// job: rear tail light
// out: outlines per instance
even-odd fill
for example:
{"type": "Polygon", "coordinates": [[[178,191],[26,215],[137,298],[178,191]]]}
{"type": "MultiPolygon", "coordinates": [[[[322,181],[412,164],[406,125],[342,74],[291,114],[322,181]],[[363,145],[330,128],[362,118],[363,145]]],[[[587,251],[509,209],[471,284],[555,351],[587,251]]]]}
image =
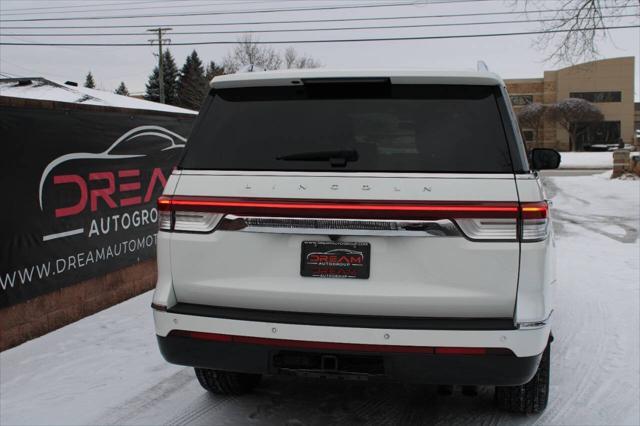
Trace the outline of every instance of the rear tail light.
{"type": "Polygon", "coordinates": [[[162,196],[158,199],[159,221],[160,229],[165,231],[206,233],[214,231],[216,227],[227,214],[239,216],[358,219],[387,219],[432,220],[448,219],[455,221],[465,235],[471,240],[496,241],[538,241],[544,239],[548,235],[547,203],[488,202],[466,203],[444,202],[432,202],[426,203],[410,202],[362,201],[289,200],[267,199],[240,199],[217,197],[178,196],[172,197],[162,196]]]}
{"type": "Polygon", "coordinates": [[[538,203],[521,203],[521,240],[524,242],[540,241],[546,239],[549,233],[548,206],[547,202],[542,202],[538,203]]]}
{"type": "Polygon", "coordinates": [[[512,241],[516,240],[517,234],[517,219],[515,218],[494,219],[488,218],[477,218],[457,219],[456,222],[464,234],[469,238],[475,240],[507,240],[512,241]]]}
{"type": "Polygon", "coordinates": [[[165,231],[171,231],[172,229],[172,212],[159,210],[158,219],[159,225],[159,229],[165,231]]]}
{"type": "Polygon", "coordinates": [[[184,211],[175,209],[171,199],[167,197],[162,197],[158,199],[159,220],[159,229],[165,231],[185,232],[208,233],[213,231],[224,215],[219,213],[195,211],[184,211]]]}
{"type": "Polygon", "coordinates": [[[190,232],[209,232],[213,231],[220,220],[222,219],[223,215],[214,213],[206,212],[175,211],[173,214],[173,231],[190,232]]]}
{"type": "Polygon", "coordinates": [[[519,208],[519,212],[511,218],[463,218],[455,220],[462,231],[467,237],[473,240],[514,241],[518,239],[523,242],[531,242],[540,241],[546,239],[549,231],[548,210],[548,206],[546,202],[538,202],[534,203],[520,203],[519,208]]]}

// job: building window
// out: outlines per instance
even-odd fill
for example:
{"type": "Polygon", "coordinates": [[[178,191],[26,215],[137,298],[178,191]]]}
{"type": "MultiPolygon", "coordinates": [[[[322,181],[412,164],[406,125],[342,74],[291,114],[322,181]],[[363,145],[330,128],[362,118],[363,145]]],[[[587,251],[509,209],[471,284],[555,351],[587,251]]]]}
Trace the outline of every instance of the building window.
{"type": "Polygon", "coordinates": [[[517,106],[523,106],[529,104],[533,102],[533,95],[511,95],[510,97],[512,105],[517,106]]]}
{"type": "Polygon", "coordinates": [[[603,121],[601,122],[577,123],[574,124],[576,137],[576,149],[581,150],[590,145],[605,144],[615,144],[619,142],[621,135],[621,125],[620,121],[603,121]]]}
{"type": "Polygon", "coordinates": [[[522,132],[525,142],[532,142],[534,139],[534,131],[532,130],[523,130],[522,132]]]}
{"type": "Polygon", "coordinates": [[[621,102],[621,91],[608,91],[606,92],[571,92],[570,95],[571,98],[578,98],[586,100],[590,102],[596,103],[613,102],[621,102]]]}

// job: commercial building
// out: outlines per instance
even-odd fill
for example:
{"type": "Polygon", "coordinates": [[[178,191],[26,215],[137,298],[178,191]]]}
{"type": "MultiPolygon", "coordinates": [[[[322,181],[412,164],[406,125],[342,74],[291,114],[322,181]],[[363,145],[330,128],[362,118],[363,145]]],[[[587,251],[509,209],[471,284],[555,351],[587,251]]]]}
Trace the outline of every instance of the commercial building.
{"type": "Polygon", "coordinates": [[[640,102],[636,102],[635,105],[634,117],[635,125],[635,130],[636,144],[640,144],[640,102]]]}
{"type": "MultiPolygon", "coordinates": [[[[511,79],[504,80],[516,113],[526,104],[537,103],[548,105],[570,98],[582,98],[597,105],[604,115],[604,120],[597,123],[575,123],[582,128],[577,136],[575,149],[581,150],[590,145],[597,144],[617,143],[622,139],[624,143],[636,145],[638,141],[635,132],[634,91],[634,76],[635,68],[634,57],[620,57],[589,62],[551,71],[545,71],[543,78],[511,79]]],[[[568,132],[559,125],[545,119],[539,129],[525,128],[521,129],[529,147],[547,147],[567,151],[570,147],[568,132]]]]}

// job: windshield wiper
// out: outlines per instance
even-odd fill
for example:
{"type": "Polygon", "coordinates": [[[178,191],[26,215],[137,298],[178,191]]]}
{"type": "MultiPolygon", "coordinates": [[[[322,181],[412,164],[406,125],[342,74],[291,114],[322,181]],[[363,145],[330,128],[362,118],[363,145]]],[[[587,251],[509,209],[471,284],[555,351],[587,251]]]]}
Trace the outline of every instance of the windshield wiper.
{"type": "Polygon", "coordinates": [[[306,152],[291,154],[277,157],[276,160],[291,161],[329,161],[332,167],[342,167],[346,166],[347,162],[353,162],[358,161],[359,156],[357,150],[339,150],[335,151],[306,152]]]}

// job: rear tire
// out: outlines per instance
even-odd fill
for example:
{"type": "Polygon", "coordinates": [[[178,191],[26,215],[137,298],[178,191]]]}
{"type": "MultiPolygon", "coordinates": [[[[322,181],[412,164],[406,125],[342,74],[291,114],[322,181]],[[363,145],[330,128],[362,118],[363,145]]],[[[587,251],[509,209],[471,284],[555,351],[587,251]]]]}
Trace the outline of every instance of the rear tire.
{"type": "Polygon", "coordinates": [[[495,400],[498,407],[504,410],[515,413],[524,414],[536,414],[542,412],[547,406],[549,394],[550,360],[550,342],[544,351],[537,371],[533,378],[526,384],[518,386],[496,386],[495,393],[495,400]]]}
{"type": "Polygon", "coordinates": [[[196,377],[203,388],[212,393],[222,395],[240,395],[245,394],[254,389],[256,385],[261,381],[261,374],[255,374],[232,372],[199,368],[195,368],[196,377]]]}

